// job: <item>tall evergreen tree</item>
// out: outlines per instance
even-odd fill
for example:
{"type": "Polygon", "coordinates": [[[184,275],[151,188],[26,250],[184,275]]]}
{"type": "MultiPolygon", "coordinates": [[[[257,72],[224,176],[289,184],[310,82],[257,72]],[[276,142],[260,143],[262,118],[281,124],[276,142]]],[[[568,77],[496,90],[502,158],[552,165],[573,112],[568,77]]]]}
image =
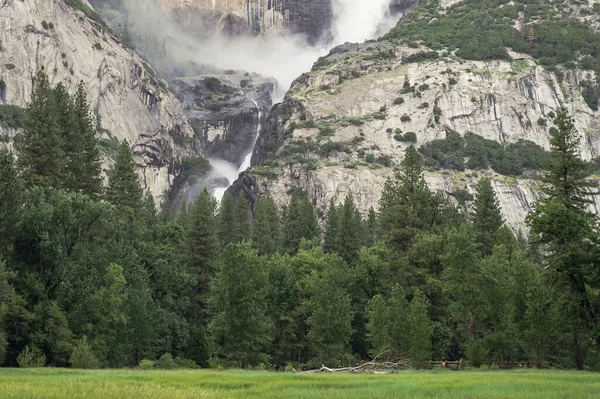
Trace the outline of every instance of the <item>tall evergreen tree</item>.
{"type": "Polygon", "coordinates": [[[21,190],[19,177],[12,154],[5,149],[0,149],[0,255],[6,255],[9,248],[14,237],[16,226],[20,216],[21,204],[21,190]]]}
{"type": "Polygon", "coordinates": [[[99,140],[96,134],[96,129],[94,124],[90,105],[88,101],[84,83],[80,81],[73,101],[76,132],[75,133],[75,141],[77,144],[70,155],[71,160],[70,173],[72,176],[72,189],[79,191],[95,199],[99,198],[103,190],[103,182],[101,174],[101,156],[99,150],[99,140]]]}
{"type": "Polygon", "coordinates": [[[219,247],[215,214],[216,202],[211,198],[205,189],[196,200],[189,211],[189,220],[187,228],[186,249],[187,261],[189,273],[196,279],[197,283],[195,288],[194,303],[191,318],[196,325],[201,320],[209,291],[209,285],[216,272],[219,252],[219,247]]]}
{"type": "Polygon", "coordinates": [[[60,177],[63,189],[74,190],[74,185],[78,171],[77,168],[82,168],[87,165],[76,165],[73,161],[78,155],[82,149],[79,143],[77,132],[77,122],[75,118],[74,105],[73,101],[66,88],[62,83],[58,83],[52,90],[52,94],[54,98],[55,108],[57,113],[59,128],[60,145],[64,155],[64,168],[60,177]]]}
{"type": "Polygon", "coordinates": [[[143,193],[135,167],[135,162],[132,155],[129,143],[124,139],[118,151],[114,165],[108,172],[108,185],[106,195],[108,201],[120,209],[129,208],[135,211],[140,209],[143,197],[143,193]]]}
{"type": "Polygon", "coordinates": [[[301,198],[294,192],[288,204],[283,210],[282,219],[283,241],[283,249],[290,254],[295,254],[300,247],[301,239],[312,240],[320,237],[320,231],[312,203],[307,197],[301,198]]]}
{"type": "Polygon", "coordinates": [[[337,252],[338,248],[337,249],[339,231],[340,227],[340,223],[338,209],[332,197],[329,203],[325,224],[324,238],[323,245],[323,250],[328,253],[333,253],[337,252]]]}
{"type": "Polygon", "coordinates": [[[380,201],[380,208],[379,215],[382,238],[389,244],[392,249],[401,250],[408,248],[413,242],[419,231],[428,231],[441,221],[443,211],[442,207],[443,203],[440,197],[429,190],[424,178],[421,163],[421,157],[414,147],[410,146],[406,151],[404,160],[394,174],[394,179],[387,181],[380,201]]]}
{"type": "Polygon", "coordinates": [[[300,344],[300,323],[298,319],[298,309],[301,305],[301,293],[295,272],[288,255],[277,255],[270,258],[267,265],[268,273],[268,292],[267,297],[268,309],[267,313],[271,318],[273,325],[273,342],[270,350],[275,368],[284,369],[286,365],[298,361],[297,355],[300,344]]]}
{"type": "Polygon", "coordinates": [[[18,161],[24,182],[27,187],[37,186],[47,189],[57,189],[62,187],[62,179],[65,168],[64,155],[60,134],[61,130],[59,116],[53,91],[45,71],[39,70],[34,79],[31,100],[25,112],[23,132],[19,134],[16,144],[16,148],[18,152],[18,161]]]}
{"type": "Polygon", "coordinates": [[[358,210],[355,205],[353,197],[350,192],[346,197],[344,202],[339,212],[339,230],[337,238],[337,253],[345,260],[348,265],[353,266],[358,262],[358,253],[363,243],[364,234],[363,229],[362,218],[358,210]]]}
{"type": "Polygon", "coordinates": [[[249,243],[230,245],[224,248],[221,255],[221,266],[215,278],[209,303],[211,312],[213,316],[209,327],[217,345],[217,354],[231,363],[242,368],[255,365],[266,360],[266,347],[270,344],[271,322],[266,313],[267,307],[267,274],[262,262],[255,250],[251,248],[249,243]]]}
{"type": "Polygon", "coordinates": [[[166,189],[163,195],[163,200],[160,206],[160,208],[159,217],[161,222],[166,223],[173,221],[171,203],[169,193],[166,189]]]}
{"type": "Polygon", "coordinates": [[[312,282],[312,290],[309,302],[309,308],[310,314],[307,320],[310,329],[307,337],[315,355],[312,360],[313,365],[343,366],[352,363],[350,339],[352,335],[352,324],[353,315],[350,296],[348,292],[349,280],[349,272],[348,267],[338,255],[327,254],[319,262],[319,266],[322,270],[320,278],[312,282]]]}
{"type": "Polygon", "coordinates": [[[369,247],[374,245],[378,240],[378,233],[379,235],[378,226],[377,215],[373,207],[370,207],[369,210],[366,221],[365,220],[366,237],[365,246],[369,247]]]}
{"type": "Polygon", "coordinates": [[[332,198],[329,202],[329,206],[327,208],[327,216],[325,219],[325,231],[323,234],[323,251],[331,254],[337,252],[338,237],[340,228],[340,220],[338,212],[338,208],[332,198]]]}
{"type": "Polygon", "coordinates": [[[476,235],[477,241],[484,256],[490,256],[498,238],[498,233],[504,222],[500,210],[500,206],[492,186],[490,180],[486,178],[481,178],[477,185],[477,193],[473,205],[473,209],[471,214],[471,218],[476,235]]]}
{"type": "Polygon", "coordinates": [[[249,208],[249,204],[242,191],[237,199],[235,203],[234,214],[234,223],[231,227],[234,233],[234,242],[241,242],[250,238],[250,233],[249,208]]]}
{"type": "MultiPolygon", "coordinates": [[[[580,137],[566,108],[560,108],[554,121],[557,128],[551,130],[550,142],[552,159],[548,171],[542,176],[543,190],[546,197],[535,204],[534,211],[528,215],[527,221],[537,239],[537,243],[543,246],[547,268],[551,270],[559,289],[572,303],[565,308],[565,316],[570,318],[572,329],[572,341],[577,369],[584,369],[586,361],[588,325],[598,326],[598,304],[591,291],[600,288],[598,277],[598,253],[597,249],[598,225],[596,216],[585,208],[591,201],[590,195],[597,192],[597,183],[590,179],[590,170],[579,154],[580,137]]],[[[600,344],[600,335],[596,334],[597,343],[600,344]]]]}
{"type": "Polygon", "coordinates": [[[253,244],[258,251],[259,255],[272,255],[278,252],[281,247],[281,224],[276,203],[270,196],[262,196],[257,199],[255,206],[255,216],[252,231],[252,240],[253,244]]]}
{"type": "Polygon", "coordinates": [[[218,214],[218,228],[219,240],[222,247],[234,242],[236,239],[235,216],[234,212],[235,208],[235,204],[232,196],[230,192],[226,191],[219,205],[218,214]]]}

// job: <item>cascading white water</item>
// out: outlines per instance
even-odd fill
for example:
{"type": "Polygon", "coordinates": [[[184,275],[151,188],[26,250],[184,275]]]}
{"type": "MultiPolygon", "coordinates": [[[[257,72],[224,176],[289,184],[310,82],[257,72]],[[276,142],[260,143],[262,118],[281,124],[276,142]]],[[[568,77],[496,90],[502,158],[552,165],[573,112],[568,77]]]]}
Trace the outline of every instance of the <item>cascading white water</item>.
{"type": "Polygon", "coordinates": [[[251,148],[249,152],[245,157],[238,171],[238,175],[242,173],[248,169],[251,165],[251,160],[253,153],[254,148],[258,139],[260,135],[260,132],[262,128],[262,110],[258,104],[256,100],[252,99],[253,102],[258,110],[258,120],[257,131],[252,144],[251,148]]]}
{"type": "MultiPolygon", "coordinates": [[[[277,77],[284,89],[288,89],[292,79],[308,69],[310,64],[320,56],[326,54],[332,46],[338,45],[346,42],[362,42],[366,40],[375,38],[391,28],[397,19],[392,17],[390,13],[390,0],[332,0],[334,18],[332,27],[333,41],[316,48],[309,48],[299,49],[294,41],[289,41],[288,51],[278,51],[271,54],[267,53],[264,57],[259,57],[255,54],[249,55],[244,63],[250,70],[256,62],[256,72],[277,77]]],[[[250,167],[252,155],[261,130],[262,110],[256,101],[252,99],[258,111],[258,124],[255,136],[251,147],[237,170],[236,176],[232,179],[227,175],[228,187],[216,187],[211,194],[220,202],[227,189],[232,185],[239,175],[250,167]]],[[[210,160],[216,171],[224,175],[220,170],[226,163],[229,171],[236,166],[222,160],[210,160]]],[[[227,52],[243,58],[247,50],[240,47],[239,51],[227,52]]],[[[223,67],[228,64],[226,56],[222,61],[226,64],[214,63],[223,67]]],[[[283,97],[276,94],[278,100],[283,97]]],[[[263,48],[268,49],[269,45],[263,48]]]]}
{"type": "Polygon", "coordinates": [[[226,191],[234,182],[238,178],[240,174],[247,170],[251,165],[251,160],[254,148],[259,137],[262,126],[262,110],[257,101],[253,99],[251,99],[258,111],[258,120],[256,132],[254,136],[252,144],[246,155],[245,155],[241,164],[238,169],[237,167],[231,163],[221,159],[208,159],[215,173],[226,178],[229,183],[225,186],[215,187],[211,195],[220,203],[226,191]]]}

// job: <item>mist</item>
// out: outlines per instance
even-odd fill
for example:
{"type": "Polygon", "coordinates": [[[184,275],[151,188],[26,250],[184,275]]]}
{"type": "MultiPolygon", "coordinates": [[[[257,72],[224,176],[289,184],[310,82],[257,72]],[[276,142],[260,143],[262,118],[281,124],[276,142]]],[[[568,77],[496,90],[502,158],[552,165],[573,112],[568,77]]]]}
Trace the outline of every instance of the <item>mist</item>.
{"type": "Polygon", "coordinates": [[[112,26],[118,25],[131,32],[136,49],[149,59],[161,73],[172,76],[180,73],[182,65],[193,63],[198,66],[193,74],[208,73],[216,73],[214,69],[245,71],[276,79],[279,87],[274,95],[275,102],[281,99],[295,78],[309,70],[319,57],[327,54],[332,47],[347,42],[360,42],[377,37],[385,33],[394,25],[398,18],[390,14],[390,0],[332,0],[333,18],[330,35],[323,35],[333,39],[310,46],[302,36],[278,33],[269,33],[259,36],[246,36],[226,37],[204,32],[192,26],[184,28],[169,17],[156,1],[130,0],[121,0],[122,6],[118,13],[113,10],[106,10],[102,13],[112,26]]]}

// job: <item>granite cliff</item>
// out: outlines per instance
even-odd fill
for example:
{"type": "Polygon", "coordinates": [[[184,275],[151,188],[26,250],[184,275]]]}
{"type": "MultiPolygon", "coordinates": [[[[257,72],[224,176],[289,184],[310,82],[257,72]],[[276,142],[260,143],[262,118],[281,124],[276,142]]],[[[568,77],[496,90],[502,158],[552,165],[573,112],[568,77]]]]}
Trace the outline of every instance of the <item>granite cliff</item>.
{"type": "MultiPolygon", "coordinates": [[[[25,107],[30,98],[33,74],[43,67],[53,83],[63,82],[69,91],[74,91],[79,81],[84,81],[98,124],[107,167],[111,162],[115,140],[127,139],[132,146],[143,184],[156,198],[160,198],[171,186],[175,177],[180,174],[182,158],[203,154],[203,149],[198,140],[196,146],[177,146],[177,136],[193,140],[194,133],[177,98],[167,90],[165,85],[148,64],[134,51],[122,43],[99,19],[95,21],[89,7],[81,7],[87,14],[61,0],[3,0],[0,5],[0,74],[5,84],[0,104],[10,104],[25,107]]],[[[78,1],[70,3],[80,6],[85,4],[78,1]]]]}
{"type": "MultiPolygon", "coordinates": [[[[340,203],[348,192],[352,192],[359,208],[366,213],[370,207],[376,208],[385,183],[411,143],[418,148],[456,132],[464,138],[472,133],[505,146],[514,143],[531,142],[544,149],[549,149],[549,135],[555,110],[564,105],[571,113],[582,138],[580,152],[584,159],[595,159],[600,149],[600,116],[594,103],[583,98],[583,87],[595,79],[595,71],[582,68],[565,68],[545,65],[530,55],[508,51],[508,60],[472,61],[446,51],[433,52],[425,46],[393,40],[382,40],[363,44],[348,44],[333,49],[329,55],[319,60],[311,71],[304,74],[295,81],[282,104],[275,105],[253,155],[254,168],[243,176],[233,190],[235,194],[243,190],[252,197],[258,194],[271,194],[281,206],[293,190],[299,189],[310,195],[322,215],[331,198],[340,203]]],[[[477,181],[482,175],[491,177],[507,223],[516,231],[525,229],[524,218],[539,195],[537,187],[540,170],[528,170],[516,175],[501,174],[491,169],[466,170],[438,167],[426,171],[426,178],[431,188],[446,194],[468,210],[477,181]]],[[[598,212],[600,201],[596,196],[594,207],[598,212]]],[[[571,15],[582,10],[570,8],[571,15]]]]}

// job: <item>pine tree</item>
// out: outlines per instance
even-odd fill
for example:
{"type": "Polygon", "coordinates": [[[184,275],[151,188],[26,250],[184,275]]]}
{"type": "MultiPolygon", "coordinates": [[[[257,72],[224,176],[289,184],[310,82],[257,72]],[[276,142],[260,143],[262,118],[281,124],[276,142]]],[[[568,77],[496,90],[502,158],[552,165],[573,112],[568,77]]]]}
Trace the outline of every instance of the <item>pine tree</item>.
{"type": "Polygon", "coordinates": [[[406,151],[404,160],[394,174],[394,179],[386,182],[380,202],[380,210],[379,214],[380,230],[382,237],[392,249],[403,250],[409,247],[418,233],[422,231],[428,231],[441,221],[443,203],[440,197],[429,190],[424,178],[421,165],[421,157],[412,145],[406,151]]]}
{"type": "Polygon", "coordinates": [[[143,193],[135,167],[135,163],[127,140],[123,140],[116,157],[115,163],[108,173],[108,185],[106,195],[108,201],[120,209],[129,208],[135,211],[140,209],[142,203],[143,193]]]}
{"type": "Polygon", "coordinates": [[[257,199],[255,206],[255,216],[252,231],[252,241],[254,246],[258,251],[259,255],[272,255],[278,252],[281,246],[281,224],[276,203],[270,196],[262,196],[257,199]]]}
{"type": "Polygon", "coordinates": [[[170,199],[169,192],[166,190],[163,195],[163,200],[160,207],[159,217],[161,222],[163,223],[167,223],[172,221],[173,219],[172,214],[171,203],[170,199]]]}
{"type": "Polygon", "coordinates": [[[243,243],[230,245],[224,248],[221,254],[221,266],[215,278],[209,305],[213,316],[209,328],[217,345],[217,353],[240,368],[246,368],[257,364],[266,360],[265,350],[270,343],[271,322],[266,313],[267,307],[267,274],[262,262],[256,251],[251,248],[249,243],[243,243]]]}
{"type": "Polygon", "coordinates": [[[175,222],[185,228],[187,227],[188,217],[188,205],[187,203],[184,199],[177,210],[176,219],[175,217],[175,222]]]}
{"type": "Polygon", "coordinates": [[[348,267],[338,255],[331,255],[327,254],[319,262],[322,269],[321,278],[314,281],[309,303],[310,314],[307,320],[310,329],[307,337],[315,354],[312,362],[315,366],[324,365],[337,367],[347,365],[352,361],[350,341],[352,334],[352,324],[353,314],[350,296],[348,292],[348,282],[349,272],[348,267]]]}
{"type": "Polygon", "coordinates": [[[218,226],[219,240],[222,247],[234,242],[236,240],[235,217],[234,212],[235,206],[233,198],[230,192],[226,191],[219,206],[218,215],[218,226]]]}
{"type": "Polygon", "coordinates": [[[380,295],[375,296],[368,304],[368,321],[367,326],[368,336],[372,345],[371,356],[377,356],[387,353],[393,356],[403,356],[409,358],[414,366],[422,367],[425,361],[430,359],[431,353],[431,339],[433,332],[433,324],[427,314],[429,305],[425,297],[420,291],[416,291],[411,302],[407,300],[404,291],[397,285],[392,291],[390,297],[386,298],[380,295]]]}
{"type": "Polygon", "coordinates": [[[366,239],[365,246],[370,247],[374,245],[377,241],[379,232],[378,227],[377,215],[373,207],[370,207],[367,218],[365,222],[366,235],[366,239]]]}
{"type": "Polygon", "coordinates": [[[54,94],[46,74],[41,69],[35,76],[32,93],[31,100],[25,112],[23,132],[18,137],[16,141],[16,147],[18,154],[18,163],[20,167],[22,178],[26,187],[40,186],[46,190],[62,188],[62,177],[65,169],[64,156],[60,133],[61,129],[54,94]]]}
{"type": "MultiPolygon", "coordinates": [[[[542,178],[543,186],[542,190],[547,197],[535,203],[534,211],[528,215],[527,220],[532,232],[537,236],[537,244],[542,245],[545,253],[547,267],[552,271],[559,289],[573,302],[565,308],[565,317],[569,317],[572,325],[572,339],[577,369],[584,369],[586,358],[586,347],[583,342],[587,333],[587,326],[591,324],[598,325],[598,312],[593,307],[592,290],[599,288],[597,272],[598,262],[596,245],[598,234],[598,225],[596,216],[585,208],[591,201],[590,195],[597,192],[597,184],[590,179],[590,170],[579,154],[580,137],[568,112],[564,107],[558,111],[554,122],[558,129],[552,129],[550,140],[552,160],[547,171],[542,178]]],[[[595,338],[600,344],[600,337],[595,338]]]]}
{"type": "Polygon", "coordinates": [[[471,218],[476,235],[477,241],[480,246],[481,251],[484,256],[490,256],[498,238],[498,233],[504,222],[500,211],[500,207],[495,193],[489,179],[481,178],[477,185],[477,194],[473,203],[473,209],[471,213],[471,218]]]}
{"type": "Polygon", "coordinates": [[[77,122],[75,118],[74,108],[74,104],[72,99],[65,87],[62,83],[58,83],[52,92],[56,109],[60,131],[59,135],[61,143],[61,147],[64,154],[64,169],[61,176],[62,188],[73,190],[76,180],[77,168],[85,165],[77,165],[73,162],[74,158],[78,156],[82,149],[79,143],[77,132],[77,122]]]}
{"type": "Polygon", "coordinates": [[[232,227],[234,235],[234,242],[241,242],[250,238],[250,233],[249,208],[249,204],[245,197],[244,193],[240,193],[240,194],[236,201],[234,211],[234,223],[232,227]]]}
{"type": "Polygon", "coordinates": [[[273,341],[270,352],[273,359],[273,363],[277,369],[283,369],[289,364],[298,361],[299,337],[301,324],[298,320],[298,309],[302,300],[294,269],[289,255],[275,255],[269,259],[267,266],[268,274],[268,292],[267,297],[268,309],[267,314],[271,317],[273,325],[273,341]]]}
{"type": "Polygon", "coordinates": [[[70,155],[71,161],[70,172],[73,177],[73,185],[72,189],[79,191],[95,199],[101,196],[103,189],[103,180],[101,174],[101,156],[99,150],[99,142],[94,124],[90,105],[87,99],[87,93],[83,81],[79,82],[77,91],[74,97],[74,113],[76,125],[75,139],[78,144],[74,150],[70,155]]]}
{"type": "Polygon", "coordinates": [[[194,302],[194,306],[192,318],[196,323],[202,316],[209,291],[209,285],[216,272],[219,252],[219,245],[217,231],[217,224],[215,214],[216,202],[211,198],[205,189],[196,200],[189,211],[189,220],[187,228],[186,248],[188,271],[197,281],[195,289],[194,302]]]}
{"type": "Polygon", "coordinates": [[[0,149],[0,256],[6,253],[14,236],[19,218],[21,206],[21,191],[19,175],[15,167],[14,156],[5,149],[0,149]]]}
{"type": "Polygon", "coordinates": [[[299,220],[298,222],[301,229],[300,232],[300,238],[303,238],[309,241],[316,239],[320,239],[321,232],[312,202],[308,196],[304,196],[301,200],[299,204],[299,214],[298,212],[299,220]]]}
{"type": "Polygon", "coordinates": [[[310,201],[308,198],[301,198],[294,192],[288,204],[283,210],[282,220],[283,240],[283,249],[288,253],[294,255],[300,247],[300,243],[302,239],[311,240],[318,237],[320,233],[314,210],[310,201]]]}
{"type": "Polygon", "coordinates": [[[339,230],[337,238],[337,245],[338,253],[346,262],[349,266],[354,266],[358,260],[358,252],[361,248],[363,239],[362,220],[360,213],[356,207],[351,192],[346,197],[344,203],[339,211],[339,230]]]}
{"type": "Polygon", "coordinates": [[[325,224],[325,228],[323,246],[323,250],[328,253],[334,253],[338,252],[338,238],[340,227],[340,222],[338,213],[338,209],[332,197],[329,203],[325,224]]]}

